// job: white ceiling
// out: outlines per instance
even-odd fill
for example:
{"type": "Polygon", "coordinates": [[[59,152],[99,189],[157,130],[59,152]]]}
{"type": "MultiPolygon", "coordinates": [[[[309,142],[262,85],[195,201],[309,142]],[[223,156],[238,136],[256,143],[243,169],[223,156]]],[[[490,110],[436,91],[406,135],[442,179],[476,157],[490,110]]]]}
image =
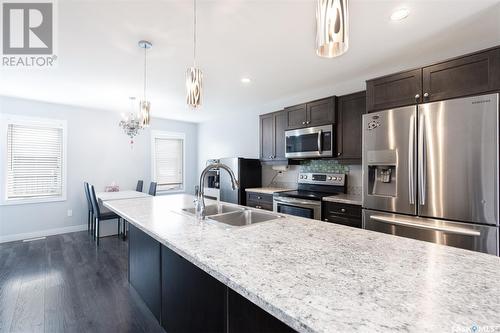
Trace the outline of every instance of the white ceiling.
{"type": "Polygon", "coordinates": [[[270,107],[281,107],[288,103],[301,101],[330,94],[341,94],[353,89],[363,89],[365,79],[500,44],[500,0],[438,1],[374,1],[350,0],[350,49],[345,55],[334,59],[322,59],[315,55],[315,0],[198,0],[198,63],[205,75],[204,105],[202,110],[192,111],[185,107],[184,75],[187,67],[192,64],[192,1],[181,0],[171,1],[80,1],[58,0],[58,67],[50,69],[0,69],[0,94],[38,100],[124,112],[130,111],[129,96],[140,96],[142,89],[142,50],[137,47],[137,40],[150,39],[155,46],[149,53],[149,98],[152,103],[152,116],[196,122],[202,122],[215,117],[263,108],[261,113],[271,111],[270,107]],[[400,22],[389,21],[390,13],[401,5],[411,9],[410,17],[400,22]],[[243,85],[239,79],[244,76],[252,78],[251,84],[243,85]]]}

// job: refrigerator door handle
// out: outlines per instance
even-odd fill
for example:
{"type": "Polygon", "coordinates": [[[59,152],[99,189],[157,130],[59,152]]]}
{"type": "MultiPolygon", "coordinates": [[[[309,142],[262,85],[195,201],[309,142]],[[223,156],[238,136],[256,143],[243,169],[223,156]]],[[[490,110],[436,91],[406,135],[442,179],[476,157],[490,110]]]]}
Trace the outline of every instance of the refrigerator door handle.
{"type": "Polygon", "coordinates": [[[408,155],[408,168],[409,178],[408,176],[409,182],[409,201],[410,205],[415,205],[415,187],[414,180],[415,182],[414,167],[414,150],[415,142],[414,144],[415,128],[415,118],[413,114],[410,118],[409,144],[408,155]]]}
{"type": "Polygon", "coordinates": [[[418,222],[413,222],[408,220],[392,218],[381,216],[375,215],[370,217],[370,219],[380,222],[392,224],[423,229],[438,231],[455,234],[467,236],[471,236],[478,237],[481,235],[480,231],[462,228],[460,227],[448,227],[431,225],[418,222]]]}
{"type": "Polygon", "coordinates": [[[426,156],[425,158],[426,151],[425,128],[425,117],[423,113],[419,113],[419,117],[418,146],[418,181],[419,187],[418,185],[419,204],[423,206],[426,200],[426,194],[425,190],[426,186],[426,156]]]}

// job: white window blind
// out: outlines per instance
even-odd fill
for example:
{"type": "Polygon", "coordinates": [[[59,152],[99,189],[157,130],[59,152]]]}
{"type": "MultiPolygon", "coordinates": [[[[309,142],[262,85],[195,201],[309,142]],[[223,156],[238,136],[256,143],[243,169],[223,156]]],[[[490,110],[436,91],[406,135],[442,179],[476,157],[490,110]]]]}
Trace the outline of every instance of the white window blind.
{"type": "Polygon", "coordinates": [[[183,187],[183,164],[184,144],[184,140],[180,138],[168,138],[156,137],[154,140],[154,164],[155,180],[158,186],[157,189],[160,191],[182,189],[183,187]]]}
{"type": "Polygon", "coordinates": [[[42,126],[18,124],[8,124],[7,131],[7,178],[6,195],[7,199],[18,199],[59,197],[63,195],[63,128],[59,127],[51,127],[47,125],[42,126]]]}

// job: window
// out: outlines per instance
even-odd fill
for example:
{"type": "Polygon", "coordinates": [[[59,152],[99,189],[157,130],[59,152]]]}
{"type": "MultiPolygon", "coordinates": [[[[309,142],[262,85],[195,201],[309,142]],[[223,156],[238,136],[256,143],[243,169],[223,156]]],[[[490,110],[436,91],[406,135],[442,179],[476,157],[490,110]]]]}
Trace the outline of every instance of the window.
{"type": "Polygon", "coordinates": [[[65,200],[66,192],[65,185],[66,171],[65,173],[66,164],[65,157],[66,135],[65,131],[66,125],[64,121],[26,117],[6,116],[2,130],[6,132],[6,146],[4,159],[5,163],[5,181],[4,195],[5,203],[21,203],[51,201],[65,200]]]}
{"type": "Polygon", "coordinates": [[[185,147],[184,143],[185,139],[185,135],[181,133],[172,133],[153,131],[152,134],[152,170],[153,180],[157,182],[157,189],[159,192],[166,191],[184,191],[184,165],[185,147]]]}

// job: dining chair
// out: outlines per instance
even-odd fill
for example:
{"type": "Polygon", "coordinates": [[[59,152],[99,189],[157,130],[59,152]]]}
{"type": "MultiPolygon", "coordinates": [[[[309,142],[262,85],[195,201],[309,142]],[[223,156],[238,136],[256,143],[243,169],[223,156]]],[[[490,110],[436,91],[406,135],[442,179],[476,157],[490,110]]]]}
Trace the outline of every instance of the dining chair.
{"type": "Polygon", "coordinates": [[[88,218],[87,223],[88,221],[88,233],[92,233],[92,229],[93,213],[93,209],[90,197],[89,188],[89,184],[86,182],[84,182],[84,189],[87,202],[88,218]]]}
{"type": "Polygon", "coordinates": [[[151,182],[150,185],[148,194],[154,196],[156,196],[157,187],[157,183],[155,182],[151,182]]]}
{"type": "Polygon", "coordinates": [[[99,245],[100,229],[100,221],[105,220],[117,219],[118,225],[118,237],[120,237],[120,231],[121,217],[113,212],[109,212],[101,213],[97,197],[96,196],[94,186],[90,184],[89,191],[92,205],[94,214],[94,225],[95,223],[94,239],[96,240],[96,244],[99,245]]]}
{"type": "Polygon", "coordinates": [[[138,192],[142,192],[143,190],[143,180],[138,180],[136,188],[137,193],[138,192]]]}

